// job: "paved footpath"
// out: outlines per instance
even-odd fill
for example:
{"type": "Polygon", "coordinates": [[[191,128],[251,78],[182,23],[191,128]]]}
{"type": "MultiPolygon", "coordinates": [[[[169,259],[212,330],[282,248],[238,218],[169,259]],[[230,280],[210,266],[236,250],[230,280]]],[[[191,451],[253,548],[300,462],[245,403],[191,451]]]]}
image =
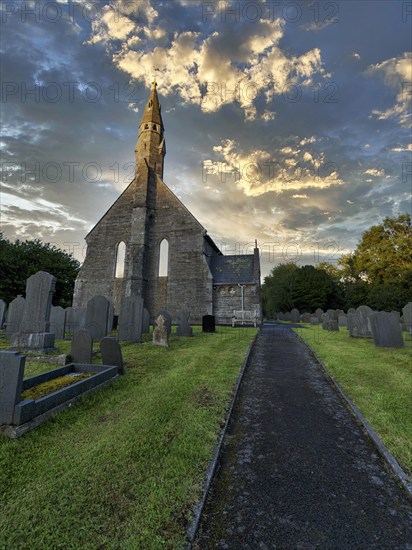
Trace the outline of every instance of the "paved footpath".
{"type": "Polygon", "coordinates": [[[407,494],[305,348],[290,329],[276,324],[265,324],[252,351],[223,445],[219,468],[208,497],[194,549],[281,550],[301,550],[322,549],[329,550],[412,549],[412,504],[407,494]]]}

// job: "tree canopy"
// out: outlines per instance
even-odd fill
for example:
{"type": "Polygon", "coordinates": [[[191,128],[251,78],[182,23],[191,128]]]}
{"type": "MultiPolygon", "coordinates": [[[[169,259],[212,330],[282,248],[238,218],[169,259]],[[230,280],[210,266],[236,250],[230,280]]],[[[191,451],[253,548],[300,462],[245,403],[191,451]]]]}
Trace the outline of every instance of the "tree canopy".
{"type": "Polygon", "coordinates": [[[0,255],[1,259],[0,268],[0,297],[9,304],[18,294],[25,295],[26,279],[40,270],[47,271],[57,278],[56,287],[53,298],[53,304],[67,307],[71,305],[75,280],[80,266],[79,262],[72,256],[52,245],[43,243],[39,240],[27,241],[16,240],[14,243],[6,239],[0,234],[0,255]]]}

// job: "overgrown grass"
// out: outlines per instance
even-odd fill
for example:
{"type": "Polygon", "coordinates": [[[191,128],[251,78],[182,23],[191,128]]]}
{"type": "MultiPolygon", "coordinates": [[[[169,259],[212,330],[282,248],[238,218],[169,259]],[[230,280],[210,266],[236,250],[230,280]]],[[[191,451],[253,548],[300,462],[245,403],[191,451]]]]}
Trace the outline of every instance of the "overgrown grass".
{"type": "Polygon", "coordinates": [[[412,474],[412,342],[409,335],[404,333],[405,348],[400,349],[375,347],[371,339],[355,338],[350,337],[347,329],[341,327],[339,332],[328,332],[317,326],[302,323],[302,328],[295,329],[316,352],[346,394],[356,405],[407,473],[412,474]]]}
{"type": "Polygon", "coordinates": [[[192,508],[200,497],[206,466],[211,457],[244,356],[256,329],[219,328],[217,333],[203,335],[197,327],[193,338],[171,337],[170,349],[155,347],[149,341],[140,345],[124,344],[122,348],[127,367],[125,375],[111,386],[81,400],[73,408],[53,417],[40,427],[16,440],[0,439],[0,480],[1,486],[0,547],[40,549],[48,548],[83,549],[108,548],[137,549],[182,548],[184,543],[187,524],[192,508]]]}

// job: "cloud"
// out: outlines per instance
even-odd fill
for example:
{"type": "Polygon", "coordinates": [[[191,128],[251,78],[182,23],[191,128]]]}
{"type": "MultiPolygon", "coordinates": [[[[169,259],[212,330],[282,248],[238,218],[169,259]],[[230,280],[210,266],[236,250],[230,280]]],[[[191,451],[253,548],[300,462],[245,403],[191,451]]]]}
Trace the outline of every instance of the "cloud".
{"type": "Polygon", "coordinates": [[[380,63],[369,66],[365,72],[366,76],[377,76],[383,79],[386,86],[394,91],[396,100],[393,106],[385,110],[373,109],[372,114],[380,120],[395,119],[402,127],[409,127],[411,123],[412,76],[412,52],[405,52],[403,55],[386,60],[380,63]]]}
{"type": "Polygon", "coordinates": [[[406,152],[411,151],[412,153],[412,144],[409,144],[405,147],[399,147],[391,148],[390,151],[397,152],[406,152]]]}
{"type": "MultiPolygon", "coordinates": [[[[368,169],[363,173],[365,174],[372,175],[376,177],[381,177],[385,175],[385,171],[382,169],[377,169],[371,168],[373,169],[368,169]]],[[[366,180],[369,181],[373,181],[371,180],[366,180]]]]}

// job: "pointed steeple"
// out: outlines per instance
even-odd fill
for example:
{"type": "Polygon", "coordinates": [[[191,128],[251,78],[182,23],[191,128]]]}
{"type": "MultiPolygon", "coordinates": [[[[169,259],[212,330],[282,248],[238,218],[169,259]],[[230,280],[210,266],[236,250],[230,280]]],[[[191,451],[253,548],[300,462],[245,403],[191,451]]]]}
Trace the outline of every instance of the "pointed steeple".
{"type": "Polygon", "coordinates": [[[164,128],[161,113],[161,108],[157,93],[157,84],[155,80],[152,84],[151,93],[143,114],[139,127],[139,134],[135,150],[136,158],[136,170],[138,171],[142,163],[147,162],[150,168],[156,172],[161,177],[163,177],[163,163],[166,152],[164,137],[164,128]]]}

